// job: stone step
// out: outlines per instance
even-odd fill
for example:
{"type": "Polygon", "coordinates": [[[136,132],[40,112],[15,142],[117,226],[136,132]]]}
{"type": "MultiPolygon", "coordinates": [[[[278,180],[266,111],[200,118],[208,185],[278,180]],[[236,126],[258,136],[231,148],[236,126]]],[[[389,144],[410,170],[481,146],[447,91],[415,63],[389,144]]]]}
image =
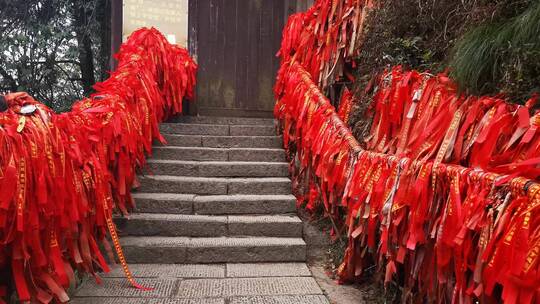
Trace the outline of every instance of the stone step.
{"type": "Polygon", "coordinates": [[[296,211],[296,198],[292,195],[227,195],[205,196],[199,196],[192,194],[156,193],[133,193],[136,204],[136,211],[144,213],[192,214],[224,215],[231,214],[279,214],[292,213],[296,211]]]}
{"type": "Polygon", "coordinates": [[[196,161],[242,161],[249,162],[253,161],[266,162],[285,162],[285,149],[255,148],[215,148],[193,147],[163,146],[153,147],[153,159],[160,159],[181,160],[196,161]]]}
{"type": "Polygon", "coordinates": [[[225,117],[203,116],[178,116],[178,117],[171,118],[169,122],[178,123],[201,124],[207,124],[230,125],[267,125],[274,125],[274,118],[257,118],[235,117],[225,117]]]}
{"type": "Polygon", "coordinates": [[[296,237],[302,237],[302,221],[295,215],[245,215],[223,216],[201,215],[163,214],[134,214],[127,218],[116,218],[115,221],[122,235],[141,236],[178,236],[201,237],[240,236],[296,237]]]}
{"type": "MultiPolygon", "coordinates": [[[[308,277],[313,276],[306,263],[296,262],[290,263],[244,263],[200,264],[128,264],[134,278],[173,278],[186,279],[190,278],[194,279],[201,278],[242,278],[265,277],[308,277]]],[[[104,278],[125,278],[124,271],[120,265],[111,265],[111,272],[100,274],[104,278]]]]}
{"type": "Polygon", "coordinates": [[[185,280],[180,282],[178,295],[188,298],[205,298],[220,297],[243,296],[271,296],[317,294],[323,294],[314,278],[306,277],[285,277],[281,278],[236,278],[185,280]]]}
{"type": "Polygon", "coordinates": [[[281,136],[222,136],[200,135],[185,135],[163,134],[169,146],[196,147],[223,148],[282,148],[282,140],[281,136]]]}
{"type": "Polygon", "coordinates": [[[174,123],[165,123],[160,125],[161,133],[187,135],[204,135],[227,136],[272,136],[276,135],[276,131],[274,125],[249,125],[205,124],[196,124],[174,123]]]}
{"type": "Polygon", "coordinates": [[[223,263],[227,262],[236,263],[263,262],[293,262],[306,261],[306,245],[302,238],[251,237],[229,237],[207,238],[167,237],[143,236],[145,237],[126,237],[121,239],[121,244],[124,250],[128,263],[146,263],[150,264],[163,263],[177,264],[188,263],[223,263]]]}
{"type": "Polygon", "coordinates": [[[311,272],[305,263],[257,263],[197,264],[136,264],[130,263],[129,267],[137,282],[144,283],[146,287],[153,287],[159,292],[145,292],[131,287],[125,279],[125,274],[120,266],[113,266],[111,272],[103,275],[103,284],[98,284],[93,280],[87,280],[76,292],[70,303],[99,304],[105,303],[114,304],[134,303],[159,304],[169,303],[174,304],[222,304],[229,303],[244,304],[248,303],[259,304],[325,304],[329,303],[323,295],[321,289],[312,284],[311,280],[305,278],[311,278],[311,272]],[[177,289],[183,281],[193,281],[181,287],[196,285],[194,281],[203,279],[204,283],[198,285],[197,288],[227,288],[227,291],[213,291],[212,296],[206,291],[181,290],[177,289]],[[176,285],[169,283],[176,281],[176,285]]]}
{"type": "Polygon", "coordinates": [[[271,194],[291,194],[291,182],[289,178],[280,177],[236,178],[197,177],[158,175],[150,176],[138,177],[141,184],[137,192],[156,193],[180,193],[206,195],[213,195],[256,194],[260,195],[271,194]]]}
{"type": "Polygon", "coordinates": [[[148,168],[152,174],[162,175],[185,176],[212,177],[288,177],[288,163],[266,162],[250,162],[228,161],[210,161],[206,162],[190,161],[166,160],[148,160],[148,168]]]}
{"type": "MultiPolygon", "coordinates": [[[[107,284],[115,288],[120,288],[123,290],[137,290],[124,285],[119,279],[113,280],[105,280],[104,284],[100,285],[94,284],[96,291],[92,293],[96,296],[86,296],[87,292],[81,292],[83,296],[74,298],[69,304],[328,304],[330,303],[323,294],[311,295],[281,295],[229,297],[225,298],[160,298],[156,297],[152,298],[135,297],[131,297],[132,294],[142,296],[134,291],[124,292],[120,295],[116,295],[116,293],[108,291],[103,291],[103,285],[107,284]],[[112,283],[108,281],[120,281],[112,283]],[[101,296],[105,294],[108,296],[101,296]]],[[[165,280],[154,280],[149,282],[150,284],[161,285],[163,284],[167,286],[169,282],[165,280]]],[[[245,280],[239,282],[239,284],[246,284],[245,280]]],[[[261,284],[265,284],[268,282],[262,282],[261,284]]]]}

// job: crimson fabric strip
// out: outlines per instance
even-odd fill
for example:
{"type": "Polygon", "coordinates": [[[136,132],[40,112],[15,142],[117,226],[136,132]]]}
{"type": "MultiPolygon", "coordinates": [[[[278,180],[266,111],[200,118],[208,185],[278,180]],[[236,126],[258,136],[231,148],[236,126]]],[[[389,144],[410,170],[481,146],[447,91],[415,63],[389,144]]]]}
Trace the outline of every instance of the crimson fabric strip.
{"type": "MultiPolygon", "coordinates": [[[[125,215],[134,205],[129,191],[138,184],[136,174],[145,164],[154,140],[165,142],[159,131],[159,123],[171,116],[182,113],[182,100],[192,98],[197,66],[186,50],[168,43],[162,34],[154,28],[135,31],[116,53],[118,67],[105,82],[95,84],[96,93],[74,104],[71,112],[56,114],[25,93],[15,93],[4,96],[8,108],[0,116],[0,269],[9,269],[20,300],[41,303],[69,301],[65,290],[74,282],[74,271],[93,274],[99,282],[98,272],[110,270],[97,244],[110,248],[107,236],[111,238],[119,260],[131,284],[138,288],[145,288],[135,282],[125,261],[112,218],[113,209],[125,215]]],[[[6,290],[6,286],[0,286],[0,290],[6,290]]]]}
{"type": "Polygon", "coordinates": [[[473,168],[479,168],[491,172],[537,179],[540,175],[539,162],[540,148],[540,112],[532,110],[538,99],[535,95],[522,106],[506,102],[503,98],[487,96],[479,97],[465,96],[457,92],[455,84],[444,74],[434,76],[416,71],[406,71],[398,66],[380,76],[377,91],[374,96],[371,110],[374,117],[372,135],[367,144],[368,148],[373,151],[407,157],[417,160],[433,160],[437,163],[457,164],[473,168]]]}
{"type": "Polygon", "coordinates": [[[494,162],[492,154],[485,152],[509,146],[502,138],[519,137],[513,142],[529,151],[525,145],[535,138],[522,139],[528,131],[515,131],[521,128],[531,129],[537,114],[531,116],[519,106],[510,105],[493,98],[475,98],[456,95],[450,80],[441,75],[435,77],[394,69],[392,78],[381,77],[375,105],[377,109],[371,146],[375,151],[363,150],[306,70],[297,62],[291,61],[281,65],[276,86],[275,116],[280,121],[294,185],[310,185],[296,190],[300,202],[312,210],[321,209],[336,224],[334,234],[348,237],[348,246],[338,273],[341,282],[357,280],[368,268],[375,266],[385,284],[394,282],[403,287],[403,302],[476,302],[537,303],[540,299],[539,288],[540,208],[540,185],[533,180],[514,176],[519,172],[535,178],[536,159],[526,159],[520,162],[526,171],[516,171],[515,159],[511,165],[489,165],[494,162]],[[473,169],[459,165],[460,161],[452,162],[457,140],[462,141],[461,159],[474,160],[499,173],[485,171],[479,164],[473,169]],[[409,131],[402,130],[409,119],[409,131]],[[496,145],[486,145],[495,139],[496,145]],[[401,154],[394,154],[401,147],[401,154]]]}
{"type": "Polygon", "coordinates": [[[282,43],[278,54],[284,63],[293,58],[303,66],[321,88],[325,89],[339,79],[353,77],[344,70],[345,64],[356,66],[353,58],[357,57],[362,39],[362,33],[367,13],[374,5],[373,0],[316,0],[313,5],[305,12],[298,13],[289,17],[288,22],[283,32],[282,43]]]}

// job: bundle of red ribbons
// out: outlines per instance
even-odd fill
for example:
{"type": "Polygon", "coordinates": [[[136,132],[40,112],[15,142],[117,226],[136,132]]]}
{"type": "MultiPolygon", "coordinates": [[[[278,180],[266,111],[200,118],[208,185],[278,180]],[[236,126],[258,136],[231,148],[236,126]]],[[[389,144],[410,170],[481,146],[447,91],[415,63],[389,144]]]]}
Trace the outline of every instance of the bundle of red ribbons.
{"type": "Polygon", "coordinates": [[[0,264],[0,268],[8,275],[0,279],[0,290],[5,294],[13,281],[20,300],[44,303],[69,301],[65,291],[74,281],[74,271],[93,274],[98,281],[97,271],[108,271],[107,264],[99,249],[99,244],[106,248],[113,262],[112,250],[106,237],[109,233],[123,268],[130,282],[140,288],[132,278],[122,253],[112,218],[114,208],[125,214],[133,205],[130,190],[137,185],[136,170],[144,166],[146,155],[150,154],[153,140],[165,141],[159,132],[158,124],[172,115],[182,113],[182,100],[192,98],[197,66],[185,49],[172,45],[155,29],[142,29],[133,33],[116,55],[119,62],[118,69],[105,81],[95,86],[96,92],[89,98],[77,102],[70,113],[56,114],[24,93],[16,93],[5,96],[10,109],[0,115],[0,264]]]}
{"type": "Polygon", "coordinates": [[[283,32],[281,48],[278,54],[282,57],[283,61],[289,61],[292,56],[308,71],[323,90],[333,83],[338,78],[345,77],[349,79],[354,77],[343,68],[345,64],[355,65],[353,58],[358,55],[365,19],[369,8],[373,7],[373,0],[317,0],[308,11],[295,14],[289,17],[288,22],[283,32]]]}
{"type": "Polygon", "coordinates": [[[443,76],[431,77],[414,72],[404,72],[396,68],[391,79],[383,75],[376,94],[374,131],[368,145],[380,152],[363,150],[304,68],[296,62],[282,64],[275,89],[277,100],[275,114],[282,124],[284,140],[291,162],[291,171],[296,185],[304,185],[298,199],[314,210],[319,203],[336,224],[338,234],[346,234],[350,242],[338,274],[343,282],[359,278],[367,268],[375,264],[387,284],[392,281],[403,287],[403,302],[495,302],[501,298],[508,303],[531,303],[540,301],[540,263],[540,185],[533,181],[512,175],[523,172],[530,177],[537,177],[535,164],[522,169],[526,163],[533,164],[528,153],[536,148],[536,114],[529,118],[530,108],[507,104],[496,98],[466,98],[456,93],[450,80],[443,76]],[[481,169],[497,169],[502,175],[481,169]],[[474,169],[458,164],[475,165],[474,169]]]}
{"type": "Polygon", "coordinates": [[[536,95],[526,102],[524,106],[507,103],[503,98],[466,96],[456,92],[455,85],[443,74],[435,76],[414,71],[405,71],[399,65],[391,71],[382,75],[378,82],[378,89],[373,99],[374,121],[367,149],[383,153],[394,154],[399,157],[408,157],[414,160],[427,160],[434,159],[436,163],[451,163],[498,173],[535,179],[540,176],[540,169],[536,167],[540,160],[540,112],[532,113],[538,98],[536,95]]]}

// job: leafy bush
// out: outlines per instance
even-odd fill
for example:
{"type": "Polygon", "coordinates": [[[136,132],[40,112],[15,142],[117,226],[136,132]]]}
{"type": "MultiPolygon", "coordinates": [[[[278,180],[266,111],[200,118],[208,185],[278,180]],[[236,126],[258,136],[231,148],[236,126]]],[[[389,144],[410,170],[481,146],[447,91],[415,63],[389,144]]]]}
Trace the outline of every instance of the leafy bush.
{"type": "Polygon", "coordinates": [[[540,29],[539,0],[378,0],[378,7],[370,12],[366,21],[363,44],[359,46],[360,54],[356,60],[358,66],[354,90],[360,100],[351,113],[350,124],[356,137],[361,139],[368,135],[372,119],[365,113],[371,100],[369,96],[363,96],[363,90],[373,76],[394,65],[402,65],[406,67],[436,73],[450,69],[452,75],[459,83],[462,90],[478,94],[497,94],[501,92],[508,94],[512,101],[523,102],[533,92],[538,91],[540,70],[539,51],[540,29]]]}
{"type": "Polygon", "coordinates": [[[110,0],[29,0],[25,1],[15,0],[2,0],[0,4],[0,94],[24,90],[57,111],[69,110],[73,102],[91,92],[94,83],[107,77],[110,47],[110,18],[109,14],[110,0]]]}
{"type": "Polygon", "coordinates": [[[508,20],[491,22],[481,25],[465,34],[456,45],[450,65],[451,69],[451,75],[457,81],[461,88],[475,94],[490,94],[501,92],[508,94],[516,101],[523,101],[534,92],[538,92],[540,88],[540,37],[540,2],[529,6],[524,12],[508,20]]]}

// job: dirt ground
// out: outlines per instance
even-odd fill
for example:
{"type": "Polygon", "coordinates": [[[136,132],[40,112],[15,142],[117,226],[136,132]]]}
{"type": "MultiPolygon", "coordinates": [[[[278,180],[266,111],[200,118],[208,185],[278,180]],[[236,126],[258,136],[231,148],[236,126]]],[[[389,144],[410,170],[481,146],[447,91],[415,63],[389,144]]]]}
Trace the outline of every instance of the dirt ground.
{"type": "Polygon", "coordinates": [[[349,304],[372,303],[383,303],[382,291],[376,285],[368,283],[349,285],[341,285],[331,278],[325,269],[325,265],[317,264],[309,265],[313,275],[323,291],[332,304],[349,304]]]}
{"type": "Polygon", "coordinates": [[[348,285],[340,284],[333,278],[334,260],[339,259],[336,255],[339,246],[332,245],[328,232],[329,226],[323,221],[314,221],[305,213],[299,210],[299,215],[304,222],[304,239],[308,246],[308,265],[314,277],[332,304],[350,304],[373,303],[384,303],[384,291],[377,285],[371,282],[367,282],[360,284],[352,284],[348,285]]]}

